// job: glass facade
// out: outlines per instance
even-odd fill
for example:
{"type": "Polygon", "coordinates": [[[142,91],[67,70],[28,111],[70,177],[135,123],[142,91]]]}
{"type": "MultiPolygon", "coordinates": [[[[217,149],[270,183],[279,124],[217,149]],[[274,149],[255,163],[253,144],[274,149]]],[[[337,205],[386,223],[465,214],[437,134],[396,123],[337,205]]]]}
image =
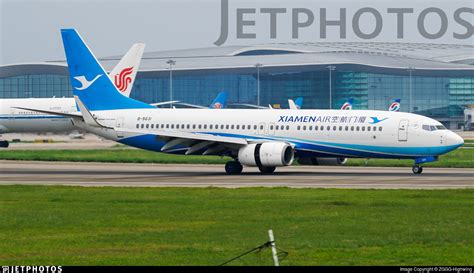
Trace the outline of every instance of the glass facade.
{"type": "MultiPolygon", "coordinates": [[[[208,105],[220,91],[228,91],[228,103],[241,103],[256,104],[258,91],[257,79],[260,78],[260,97],[261,105],[280,105],[283,109],[288,107],[287,98],[304,97],[303,109],[317,108],[324,109],[329,108],[329,94],[332,93],[332,108],[339,109],[348,98],[354,98],[354,109],[371,109],[386,110],[394,98],[401,98],[401,111],[409,111],[411,97],[414,112],[438,119],[443,122],[455,119],[461,124],[463,119],[463,110],[466,106],[474,104],[474,71],[472,77],[456,77],[422,76],[410,73],[388,74],[339,69],[333,71],[323,68],[310,67],[298,68],[282,67],[278,68],[262,67],[258,77],[256,68],[204,71],[177,71],[173,73],[173,94],[170,98],[170,81],[168,72],[151,72],[139,73],[131,97],[149,103],[172,100],[178,100],[193,104],[208,105]],[[330,72],[332,83],[328,82],[330,72]]],[[[69,77],[62,75],[39,74],[0,78],[0,98],[57,97],[73,97],[69,77]]]]}

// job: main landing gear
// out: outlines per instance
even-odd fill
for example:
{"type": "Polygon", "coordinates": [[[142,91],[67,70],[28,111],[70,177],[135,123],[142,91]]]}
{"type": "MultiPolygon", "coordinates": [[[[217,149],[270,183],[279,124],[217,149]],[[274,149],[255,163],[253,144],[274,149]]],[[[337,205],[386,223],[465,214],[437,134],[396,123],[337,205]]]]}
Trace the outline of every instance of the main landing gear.
{"type": "MultiPolygon", "coordinates": [[[[237,175],[242,173],[243,167],[241,163],[237,161],[228,161],[225,165],[225,170],[228,175],[237,175]]],[[[277,167],[270,167],[260,166],[259,169],[262,174],[270,174],[274,172],[276,168],[277,167]]]]}
{"type": "Polygon", "coordinates": [[[235,161],[228,161],[225,165],[225,170],[228,175],[237,175],[242,173],[243,167],[240,163],[241,162],[235,161]]]}
{"type": "Polygon", "coordinates": [[[276,168],[277,167],[269,167],[259,166],[259,169],[262,174],[270,174],[274,172],[276,168]]]}
{"type": "Polygon", "coordinates": [[[423,167],[417,164],[412,167],[412,172],[415,174],[421,174],[423,171],[423,167]]]}
{"type": "Polygon", "coordinates": [[[8,148],[9,146],[9,142],[7,141],[0,141],[0,148],[8,148]]]}

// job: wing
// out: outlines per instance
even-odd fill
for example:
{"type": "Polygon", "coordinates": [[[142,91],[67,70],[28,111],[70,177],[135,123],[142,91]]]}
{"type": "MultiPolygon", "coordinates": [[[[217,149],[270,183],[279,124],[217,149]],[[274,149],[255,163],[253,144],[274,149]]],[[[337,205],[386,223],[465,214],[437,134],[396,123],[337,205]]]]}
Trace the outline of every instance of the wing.
{"type": "Polygon", "coordinates": [[[48,114],[60,116],[75,118],[82,118],[82,115],[79,113],[68,113],[58,112],[47,110],[30,108],[18,107],[13,107],[13,108],[36,112],[48,114]]]}
{"type": "Polygon", "coordinates": [[[162,153],[172,151],[174,147],[181,146],[187,147],[185,154],[222,155],[225,151],[238,149],[240,147],[248,144],[247,140],[242,138],[230,137],[216,135],[209,133],[174,132],[156,130],[138,129],[114,128],[115,131],[120,134],[142,134],[153,135],[167,143],[161,148],[162,153]]]}

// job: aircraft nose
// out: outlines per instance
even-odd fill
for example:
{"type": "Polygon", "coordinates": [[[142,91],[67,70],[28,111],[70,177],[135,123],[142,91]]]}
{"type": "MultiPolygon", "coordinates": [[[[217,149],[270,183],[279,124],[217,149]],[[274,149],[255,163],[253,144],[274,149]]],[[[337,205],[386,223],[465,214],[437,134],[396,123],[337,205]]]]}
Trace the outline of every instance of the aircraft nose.
{"type": "Polygon", "coordinates": [[[448,139],[447,143],[448,145],[453,146],[459,147],[463,145],[464,143],[464,139],[462,137],[455,133],[451,131],[450,130],[448,136],[447,141],[448,139]]]}

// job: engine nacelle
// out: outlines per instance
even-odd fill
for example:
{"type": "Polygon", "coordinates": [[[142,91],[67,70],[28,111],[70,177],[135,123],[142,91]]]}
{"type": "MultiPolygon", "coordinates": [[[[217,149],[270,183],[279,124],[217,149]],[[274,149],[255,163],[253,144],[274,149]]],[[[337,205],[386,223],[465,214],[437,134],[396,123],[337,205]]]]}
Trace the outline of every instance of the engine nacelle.
{"type": "Polygon", "coordinates": [[[294,157],[294,150],[292,146],[286,143],[282,142],[265,142],[267,143],[251,144],[247,145],[241,148],[238,153],[238,158],[239,162],[243,165],[250,166],[262,166],[266,167],[287,166],[292,164],[294,157]]]}
{"type": "Polygon", "coordinates": [[[334,158],[314,157],[310,158],[298,158],[297,162],[302,165],[315,165],[328,166],[332,166],[343,165],[347,163],[347,158],[341,158],[343,157],[335,158],[334,158]]]}

